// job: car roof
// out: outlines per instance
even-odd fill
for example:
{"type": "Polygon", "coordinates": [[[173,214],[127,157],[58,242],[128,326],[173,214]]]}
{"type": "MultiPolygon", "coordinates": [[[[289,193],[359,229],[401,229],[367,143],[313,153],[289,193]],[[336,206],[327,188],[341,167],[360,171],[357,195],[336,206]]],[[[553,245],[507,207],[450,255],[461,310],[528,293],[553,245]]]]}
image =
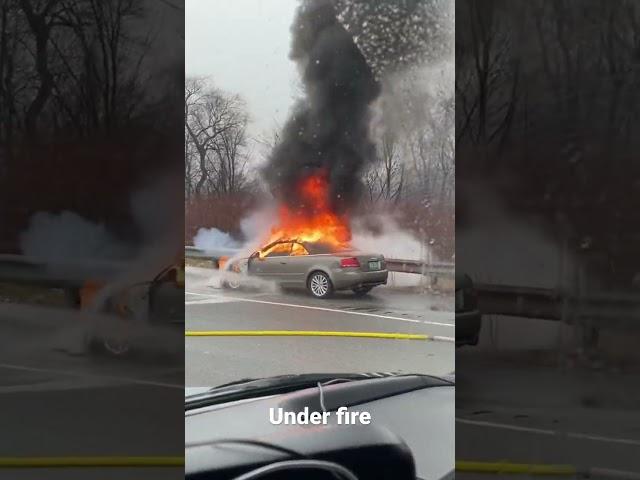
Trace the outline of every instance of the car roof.
{"type": "Polygon", "coordinates": [[[335,247],[329,243],[318,241],[314,242],[308,241],[303,241],[296,238],[284,238],[272,242],[266,245],[260,249],[262,251],[270,248],[277,244],[288,243],[297,243],[302,245],[311,252],[313,249],[314,253],[336,253],[353,250],[348,248],[335,247]]]}

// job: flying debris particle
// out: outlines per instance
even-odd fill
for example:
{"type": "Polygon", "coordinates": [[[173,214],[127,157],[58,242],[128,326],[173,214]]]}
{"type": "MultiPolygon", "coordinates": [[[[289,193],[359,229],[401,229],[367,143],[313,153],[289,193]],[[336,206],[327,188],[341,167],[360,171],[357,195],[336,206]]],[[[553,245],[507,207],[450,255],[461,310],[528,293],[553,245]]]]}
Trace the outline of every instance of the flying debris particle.
{"type": "Polygon", "coordinates": [[[290,57],[300,68],[305,95],[294,107],[294,113],[285,124],[280,142],[273,150],[263,170],[264,177],[278,200],[288,206],[300,205],[296,184],[319,171],[326,171],[329,186],[329,200],[334,211],[341,214],[353,207],[363,189],[361,173],[378,156],[370,135],[373,103],[380,97],[383,75],[429,60],[440,59],[451,53],[453,21],[446,20],[453,10],[451,0],[302,0],[292,27],[292,45],[290,57]]]}
{"type": "Polygon", "coordinates": [[[381,0],[374,2],[367,0],[336,0],[337,17],[347,31],[352,34],[355,42],[378,78],[386,73],[404,68],[411,65],[425,61],[436,61],[451,53],[453,45],[453,11],[450,0],[381,0]]]}

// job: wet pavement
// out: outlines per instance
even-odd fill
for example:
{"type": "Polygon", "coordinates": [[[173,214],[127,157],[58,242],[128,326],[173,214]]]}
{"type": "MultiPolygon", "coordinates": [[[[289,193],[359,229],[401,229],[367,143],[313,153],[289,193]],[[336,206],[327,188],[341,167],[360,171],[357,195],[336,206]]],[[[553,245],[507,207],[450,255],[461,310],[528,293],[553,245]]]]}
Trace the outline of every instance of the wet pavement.
{"type": "MultiPolygon", "coordinates": [[[[267,284],[258,289],[240,291],[220,289],[214,272],[188,268],[186,287],[186,330],[194,331],[221,330],[300,330],[373,332],[423,334],[454,338],[454,313],[445,309],[454,302],[443,296],[378,286],[368,295],[359,299],[348,293],[339,293],[327,300],[314,299],[304,292],[280,292],[267,284]]],[[[454,371],[454,343],[439,341],[328,337],[187,337],[185,345],[186,384],[193,386],[215,385],[243,378],[307,372],[367,372],[371,371],[442,374],[454,371]]]]}
{"type": "MultiPolygon", "coordinates": [[[[170,356],[163,359],[141,357],[125,360],[90,354],[70,355],[68,347],[79,339],[77,318],[69,312],[40,310],[37,316],[28,308],[25,315],[17,315],[20,306],[0,306],[0,421],[3,433],[0,437],[0,457],[82,457],[183,456],[183,361],[170,356]]],[[[2,468],[0,478],[22,479],[49,478],[68,479],[94,477],[109,479],[183,479],[183,468],[86,468],[26,469],[14,470],[2,468]]]]}

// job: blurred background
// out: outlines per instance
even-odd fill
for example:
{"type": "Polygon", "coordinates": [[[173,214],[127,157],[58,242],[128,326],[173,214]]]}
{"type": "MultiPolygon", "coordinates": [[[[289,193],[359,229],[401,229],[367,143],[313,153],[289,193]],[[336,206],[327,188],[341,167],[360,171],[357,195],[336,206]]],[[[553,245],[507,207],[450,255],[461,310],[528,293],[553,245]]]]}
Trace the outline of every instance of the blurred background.
{"type": "Polygon", "coordinates": [[[184,5],[181,1],[111,0],[5,0],[0,3],[0,406],[5,434],[0,441],[0,476],[10,478],[83,478],[100,466],[119,465],[100,469],[101,478],[182,478],[182,433],[183,345],[182,326],[184,289],[180,282],[183,178],[182,98],[184,54],[184,5]],[[55,457],[70,468],[47,470],[56,459],[41,462],[45,469],[31,470],[41,457],[55,457]],[[74,468],[86,460],[91,470],[74,468]],[[140,455],[149,466],[139,470],[140,455]],[[21,471],[4,470],[12,465],[22,467],[21,471]]]}
{"type": "Polygon", "coordinates": [[[640,396],[637,386],[640,293],[637,286],[640,261],[636,249],[640,228],[636,205],[640,194],[640,172],[633,158],[637,150],[639,50],[637,34],[640,14],[637,2],[575,1],[508,2],[463,0],[456,2],[456,271],[466,277],[467,308],[481,313],[479,343],[457,349],[457,457],[461,460],[495,460],[539,464],[560,463],[574,465],[583,472],[594,467],[638,471],[639,433],[635,426],[640,396]]]}

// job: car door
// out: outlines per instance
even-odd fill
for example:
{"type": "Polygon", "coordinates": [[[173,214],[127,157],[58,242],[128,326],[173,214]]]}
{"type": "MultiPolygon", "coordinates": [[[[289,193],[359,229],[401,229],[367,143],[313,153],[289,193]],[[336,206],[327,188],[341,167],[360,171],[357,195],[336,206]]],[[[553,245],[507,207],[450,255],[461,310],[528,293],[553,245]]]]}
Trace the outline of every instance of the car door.
{"type": "Polygon", "coordinates": [[[302,287],[306,286],[306,276],[309,269],[309,253],[303,244],[296,242],[292,242],[292,246],[290,254],[286,261],[285,267],[286,271],[282,281],[291,286],[302,287]]]}
{"type": "Polygon", "coordinates": [[[281,282],[286,275],[287,260],[291,251],[292,246],[292,242],[278,242],[265,249],[262,254],[253,259],[253,270],[255,275],[263,279],[281,282]]]}

